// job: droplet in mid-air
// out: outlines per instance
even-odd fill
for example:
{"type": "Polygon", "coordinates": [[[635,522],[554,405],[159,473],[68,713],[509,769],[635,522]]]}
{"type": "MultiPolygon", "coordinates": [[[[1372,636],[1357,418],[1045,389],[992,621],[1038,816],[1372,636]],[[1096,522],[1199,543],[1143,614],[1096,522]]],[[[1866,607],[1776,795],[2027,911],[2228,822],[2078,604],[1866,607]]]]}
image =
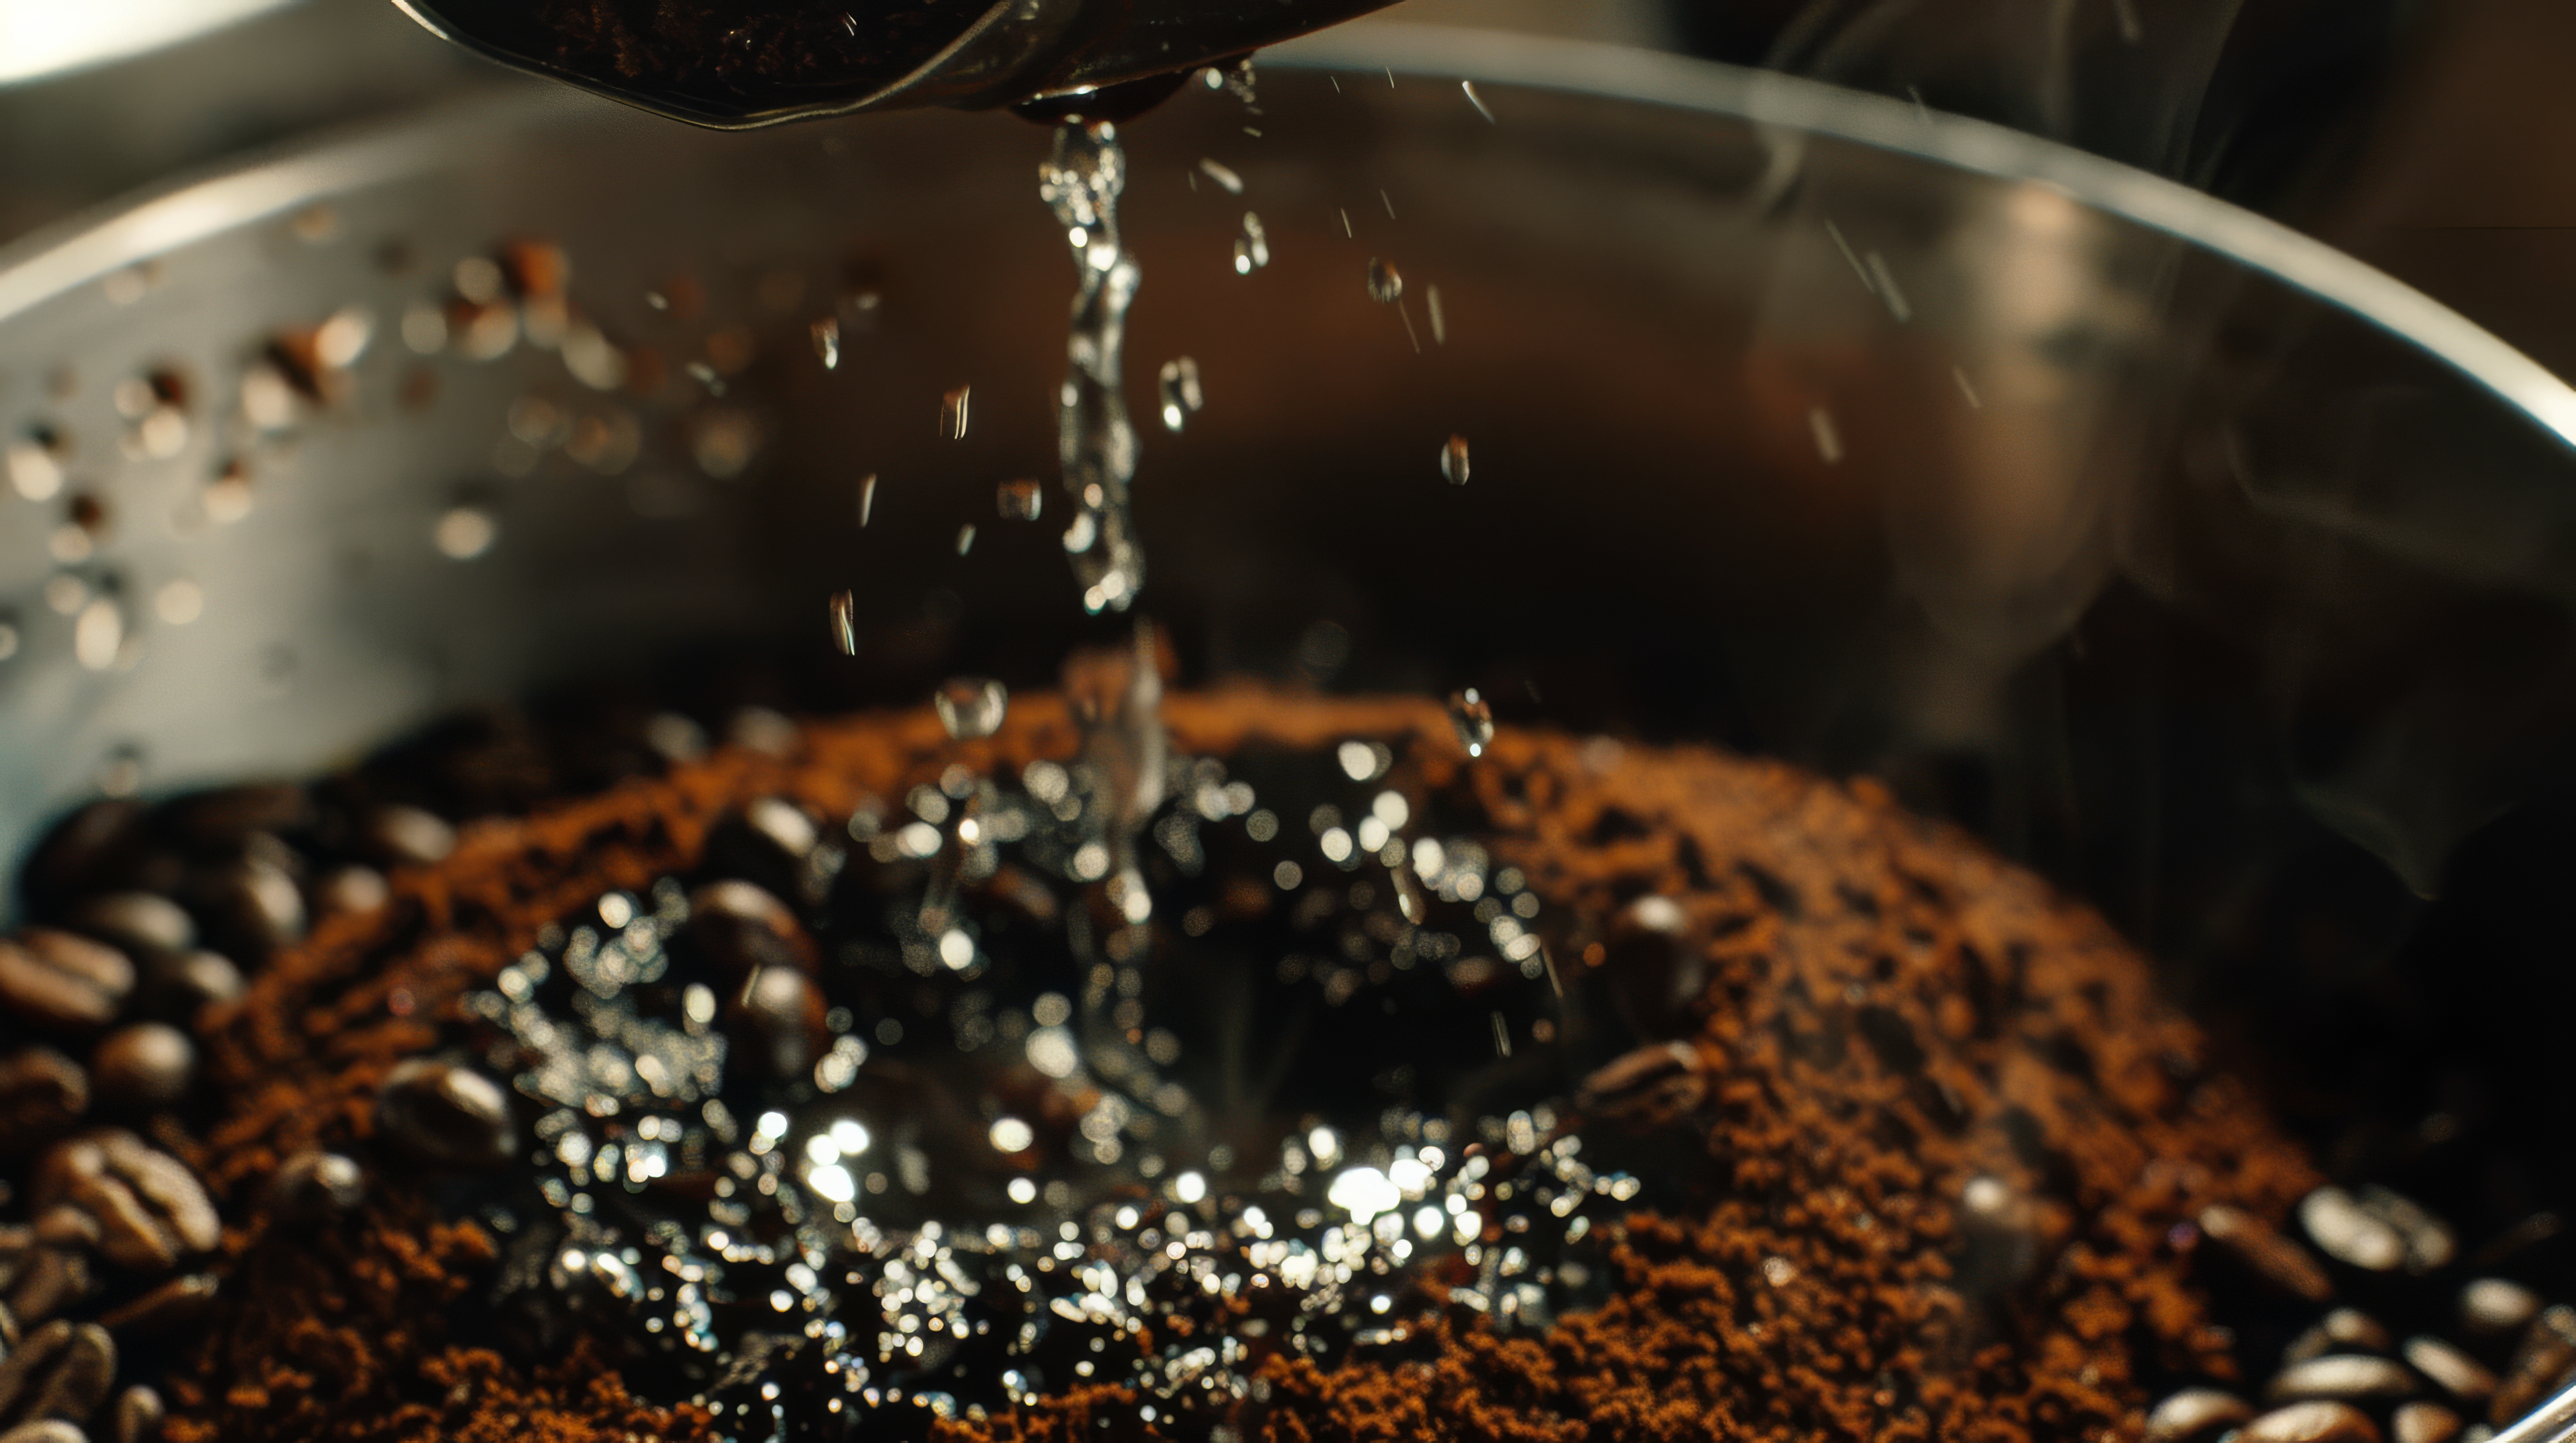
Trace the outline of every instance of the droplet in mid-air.
{"type": "Polygon", "coordinates": [[[1393,304],[1401,298],[1405,287],[1402,276],[1394,265],[1380,258],[1372,257],[1368,263],[1367,274],[1367,290],[1371,299],[1380,304],[1393,304]]]}
{"type": "Polygon", "coordinates": [[[1470,687],[1452,696],[1448,704],[1448,716],[1463,747],[1471,757],[1479,757],[1494,739],[1495,725],[1490,704],[1482,697],[1476,688],[1470,687]]]}
{"type": "Polygon", "coordinates": [[[962,740],[989,737],[1001,728],[1007,712],[1008,694],[1002,683],[991,679],[960,677],[944,682],[934,695],[934,707],[947,733],[953,738],[962,740]]]}
{"type": "Polygon", "coordinates": [[[840,359],[840,327],[837,317],[828,317],[812,323],[810,330],[816,353],[827,370],[836,369],[840,359]]]}
{"type": "Polygon", "coordinates": [[[1246,275],[1269,264],[1270,252],[1266,238],[1266,232],[1256,214],[1247,211],[1243,218],[1241,233],[1234,246],[1234,267],[1237,274],[1246,275]]]}
{"type": "Polygon", "coordinates": [[[1197,364],[1193,358],[1185,356],[1166,363],[1161,369],[1159,382],[1161,417],[1168,430],[1177,433],[1183,430],[1187,417],[1204,407],[1204,397],[1197,364]]]}
{"type": "Polygon", "coordinates": [[[1453,434],[1443,446],[1440,458],[1440,470],[1444,478],[1454,485],[1465,485],[1469,478],[1469,445],[1463,435],[1453,434]]]}
{"type": "Polygon", "coordinates": [[[963,440],[968,432],[971,385],[954,388],[943,395],[940,416],[940,436],[950,440],[963,440]]]}
{"type": "Polygon", "coordinates": [[[854,656],[859,648],[855,620],[855,603],[853,593],[846,589],[832,594],[829,603],[829,613],[832,636],[842,654],[854,656]]]}
{"type": "Polygon", "coordinates": [[[997,488],[997,506],[999,513],[1004,519],[1019,520],[1035,520],[1041,515],[1043,503],[1043,492],[1039,482],[1033,479],[1017,479],[1001,483],[997,488]]]}

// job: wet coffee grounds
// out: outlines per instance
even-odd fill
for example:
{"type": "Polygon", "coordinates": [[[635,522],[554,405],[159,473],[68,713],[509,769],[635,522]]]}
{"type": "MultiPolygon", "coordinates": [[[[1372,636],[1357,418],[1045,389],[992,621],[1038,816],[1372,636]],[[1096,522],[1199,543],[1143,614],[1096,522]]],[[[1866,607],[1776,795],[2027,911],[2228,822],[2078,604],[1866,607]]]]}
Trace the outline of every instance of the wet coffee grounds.
{"type": "MultiPolygon", "coordinates": [[[[1200,877],[1156,876],[1170,898],[1234,896],[1248,926],[1295,929],[1460,908],[1451,956],[1401,952],[1413,938],[1277,962],[1323,1008],[1404,1019],[1408,985],[1439,993],[1425,1051],[1455,1053],[1456,1021],[1492,1022],[1479,1057],[1419,1077],[1363,1068],[1350,1097],[1316,1089],[1269,1135],[1169,1124],[1116,1162],[1065,1154],[1081,1187],[1012,1214],[935,1167],[921,1190],[891,1165],[890,1212],[951,1209],[985,1235],[967,1268],[1050,1248],[1029,1222],[1064,1218],[1078,1263],[1160,1226],[1175,1250],[1264,1263],[1241,1200],[1324,1190],[1308,1116],[1346,1118],[1333,1215],[1278,1223],[1371,1269],[1420,1239],[1419,1266],[1387,1268],[1383,1291],[1314,1307],[1295,1347],[1250,1329],[1214,1398],[1173,1383],[1174,1331],[1208,1336],[1252,1310],[1144,1302],[1142,1327],[1098,1327],[1133,1356],[1090,1380],[1032,1341],[1020,1388],[912,1373],[875,1338],[831,1345],[875,1360],[876,1408],[909,1391],[927,1425],[961,1435],[1371,1437],[2136,1437],[2156,1399],[2188,1382],[2238,1383],[2241,1364],[2202,1287],[2236,1285],[2200,1231],[2214,1209],[2265,1235],[2318,1180],[2229,1081],[2205,1074],[2197,1034],[2155,1002],[2145,965],[2096,919],[1954,832],[1909,817],[1867,782],[1839,787],[1774,764],[1504,728],[1473,762],[1437,707],[1242,693],[1167,700],[1175,781],[1220,758],[1282,809],[1205,807],[1200,877]],[[1516,1188],[1593,1224],[1542,1249],[1516,1188]],[[1406,800],[1368,848],[1371,792],[1406,800]],[[1392,1212],[1341,1184],[1410,1188],[1392,1212]],[[1421,846],[1483,847],[1472,870],[1421,846]],[[1414,1196],[1440,1214],[1411,1233],[1414,1196]]],[[[919,911],[963,819],[921,791],[1079,768],[1099,747],[1061,701],[1021,697],[997,736],[958,742],[926,711],[815,724],[524,815],[471,821],[443,861],[391,868],[382,909],[327,918],[274,956],[208,1029],[203,1067],[229,1104],[188,1153],[226,1214],[217,1322],[172,1383],[172,1436],[389,1438],[542,1429],[557,1437],[829,1435],[822,1413],[753,1414],[764,1365],[680,1382],[619,1360],[641,1335],[634,1308],[590,1312],[541,1351],[494,1281],[522,1233],[563,1222],[525,1204],[531,1168],[467,1169],[481,1127],[540,1109],[492,1100],[494,996],[542,1007],[588,916],[632,929],[665,899],[790,856],[742,848],[746,808],[782,801],[848,850],[844,867],[910,918],[873,962],[861,948],[765,966],[862,972],[950,987],[928,1019],[897,989],[878,1009],[960,1053],[958,972],[1009,961],[1003,928],[985,928],[986,961],[952,968],[919,911]],[[345,1210],[276,1179],[316,1152],[365,1158],[371,1186],[345,1210]]],[[[1114,869],[1066,855],[1055,882],[1115,946],[1122,913],[1154,956],[1179,957],[1232,922],[1206,903],[1134,919],[1114,869]]],[[[827,940],[849,884],[787,870],[765,878],[827,940]]],[[[876,1196],[803,1160],[769,1193],[699,1194],[688,1208],[766,1197],[876,1196]]],[[[1150,1011],[1119,1012],[1111,986],[1102,1014],[1183,1078],[1200,1040],[1157,1041],[1150,1011]]],[[[1048,1114],[1043,1089],[1019,1100],[1036,1153],[1092,1135],[1048,1114]]],[[[714,1020],[738,1050],[768,1033],[745,986],[714,1020]]],[[[819,1048],[812,1075],[761,1085],[806,1110],[834,1104],[819,1048]]],[[[632,1234],[675,1259],[705,1237],[651,1231],[680,1207],[661,1201],[632,1234]]],[[[638,1125],[619,1190],[658,1199],[638,1125]]],[[[882,1024],[853,1076],[909,1055],[882,1024]]],[[[1037,1023],[1082,991],[1081,974],[1027,1002],[1037,1023]]],[[[694,908],[670,903],[669,951],[685,960],[694,908]]],[[[1178,835],[1155,825],[1151,872],[1172,873],[1178,835]]],[[[1006,1142],[991,1098],[969,1097],[966,1119],[1006,1142]]],[[[782,1105],[779,1141],[809,1125],[782,1105]]]]}

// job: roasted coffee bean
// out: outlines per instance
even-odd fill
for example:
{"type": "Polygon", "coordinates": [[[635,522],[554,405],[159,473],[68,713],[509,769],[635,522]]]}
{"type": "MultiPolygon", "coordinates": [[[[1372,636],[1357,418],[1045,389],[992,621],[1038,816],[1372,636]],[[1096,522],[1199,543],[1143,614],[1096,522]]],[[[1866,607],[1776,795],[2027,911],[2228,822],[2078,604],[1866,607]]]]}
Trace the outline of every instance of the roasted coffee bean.
{"type": "Polygon", "coordinates": [[[157,1391],[147,1385],[138,1384],[127,1388],[119,1395],[110,1409],[107,1443],[155,1443],[161,1435],[166,1416],[166,1406],[157,1391]]]}
{"type": "Polygon", "coordinates": [[[2333,1284],[2320,1263],[2306,1249],[2254,1215],[2230,1206],[2216,1205],[2204,1209],[2198,1220],[2201,1233],[2223,1253],[2265,1284],[2278,1291],[2322,1305],[2333,1297],[2333,1284]]]}
{"type": "Polygon", "coordinates": [[[770,966],[810,966],[814,948],[792,912],[775,895],[749,882],[730,878],[703,886],[690,893],[688,935],[729,980],[740,981],[759,968],[770,966]]]}
{"type": "Polygon", "coordinates": [[[106,1107],[138,1112],[173,1106],[186,1095],[196,1067],[196,1047],[188,1035],[166,1024],[148,1021],[119,1028],[103,1038],[92,1054],[91,1072],[99,1100],[106,1107]]]}
{"type": "Polygon", "coordinates": [[[84,1251],[96,1247],[101,1237],[101,1226],[96,1218],[78,1205],[62,1201],[46,1208],[35,1219],[32,1230],[36,1241],[44,1246],[69,1251],[84,1251]]]}
{"type": "Polygon", "coordinates": [[[728,719],[725,729],[726,744],[780,759],[792,758],[803,742],[794,720],[773,709],[755,705],[740,708],[728,719]]]}
{"type": "Polygon", "coordinates": [[[1675,1042],[1634,1049],[1586,1075],[1577,1091],[1577,1106],[1593,1116],[1651,1126],[1674,1120],[1697,1108],[1707,1095],[1706,1063],[1698,1049],[1685,1043],[1675,1042]]]}
{"type": "Polygon", "coordinates": [[[175,1278],[102,1314],[99,1324],[128,1339],[165,1336],[190,1327],[211,1315],[219,1284],[213,1274],[198,1273],[175,1278]]]}
{"type": "Polygon", "coordinates": [[[2355,1267],[2374,1272],[2391,1272],[2406,1263],[2408,1250],[2405,1240],[2396,1227],[2364,1207],[2353,1195],[2338,1187],[2328,1186],[2316,1189],[2299,1203],[2298,1213],[2302,1227],[2318,1248],[2330,1257],[2355,1267]]]}
{"type": "Polygon", "coordinates": [[[2438,1403],[2416,1402],[2403,1405],[2394,1412],[2391,1430],[2392,1443],[2450,1443],[2464,1430],[2464,1419],[2438,1403]]]}
{"type": "Polygon", "coordinates": [[[305,830],[312,825],[316,814],[307,789],[296,783],[252,783],[210,790],[175,799],[161,809],[162,824],[177,841],[202,853],[236,849],[255,834],[273,834],[305,830]]]}
{"type": "Polygon", "coordinates": [[[2474,1407],[2492,1396],[2499,1384],[2496,1375],[2463,1352],[2445,1341],[2429,1336],[2419,1335],[2406,1340],[2403,1357],[2415,1370],[2460,1401],[2474,1407]]]}
{"type": "Polygon", "coordinates": [[[2499,1383],[2490,1406],[2489,1419],[2499,1427],[2524,1415],[2555,1391],[2576,1364],[2576,1308],[2556,1304],[2535,1316],[2499,1383]]]}
{"type": "Polygon", "coordinates": [[[2331,1354],[2292,1365],[2275,1376],[2264,1390],[2266,1399],[2275,1403],[2310,1399],[2371,1400],[2404,1398],[2422,1391],[2419,1379],[2405,1366],[2388,1359],[2358,1354],[2331,1354]]]}
{"type": "Polygon", "coordinates": [[[777,1079],[792,1079],[806,1072],[829,1044],[825,998],[812,979],[796,966],[768,965],[755,969],[731,998],[726,1015],[732,1057],[777,1079]]]}
{"type": "Polygon", "coordinates": [[[122,952],[82,936],[47,928],[28,928],[15,940],[0,941],[0,1011],[42,1028],[80,1033],[104,1027],[115,1019],[136,984],[134,966],[122,952]]]}
{"type": "Polygon", "coordinates": [[[797,806],[778,798],[763,798],[719,820],[709,831],[705,849],[707,867],[718,873],[747,879],[779,895],[813,897],[817,880],[808,866],[820,839],[814,822],[797,806]]]}
{"type": "Polygon", "coordinates": [[[65,915],[66,927],[118,948],[135,958],[157,952],[181,952],[195,946],[195,922],[178,903],[156,893],[130,890],[92,895],[72,905],[65,915]]]}
{"type": "Polygon", "coordinates": [[[364,1198],[364,1175],[357,1162],[337,1154],[312,1149],[287,1158],[272,1177],[269,1187],[270,1204],[281,1217],[291,1220],[318,1221],[342,1215],[356,1207],[364,1198]]]}
{"type": "Polygon", "coordinates": [[[2168,1397],[2150,1413],[2144,1435],[2145,1443],[2210,1443],[2255,1416],[2251,1405],[2231,1394],[2210,1388],[2189,1388],[2168,1397]]]}
{"type": "Polygon", "coordinates": [[[2526,1327],[2542,1308],[2539,1296],[2524,1286],[2504,1279],[2482,1278],[2471,1281],[2462,1290],[2458,1307],[2463,1329],[2474,1338],[2503,1338],[2526,1327]]]}
{"type": "Polygon", "coordinates": [[[2397,1233],[2403,1247],[2402,1265],[2411,1273],[2424,1274],[2447,1267],[2458,1253],[2457,1237],[2449,1225],[2420,1204],[2384,1187],[2374,1185],[2362,1187],[2354,1197],[2359,1207],[2397,1233]]]}
{"type": "Polygon", "coordinates": [[[1690,1029],[1693,1007],[1706,990],[1706,961],[1691,939],[1688,915],[1672,899],[1652,894],[1637,899],[1617,914],[1607,938],[1601,966],[1622,1016],[1642,1035],[1651,1038],[1674,1037],[1690,1029]]]}
{"type": "Polygon", "coordinates": [[[39,844],[21,873],[22,886],[31,898],[65,899],[77,894],[117,885],[127,880],[146,842],[145,807],[135,799],[113,798],[91,802],[57,823],[39,844]]]}
{"type": "Polygon", "coordinates": [[[156,1016],[184,1022],[193,1019],[205,1006],[238,1000],[247,984],[237,965],[220,953],[199,949],[180,954],[165,954],[147,961],[144,971],[145,1007],[156,1016]]]}
{"type": "Polygon", "coordinates": [[[0,1433],[0,1443],[90,1443],[88,1436],[81,1427],[65,1419],[43,1418],[20,1424],[0,1433]]]}
{"type": "Polygon", "coordinates": [[[54,1139],[75,1124],[89,1106],[90,1086],[86,1072],[68,1057],[47,1047],[26,1047],[0,1058],[0,1155],[18,1155],[54,1139]]]}
{"type": "Polygon", "coordinates": [[[299,939],[306,932],[307,916],[302,894],[291,874],[277,862],[264,857],[246,857],[218,868],[201,882],[201,894],[219,942],[254,958],[299,939]]]}
{"type": "Polygon", "coordinates": [[[2368,1416],[2345,1403],[2317,1401],[2298,1403],[2263,1414],[2250,1421],[2235,1436],[2234,1443],[2380,1443],[2381,1434],[2368,1416]]]}
{"type": "Polygon", "coordinates": [[[347,914],[363,915],[381,910],[390,901],[390,888],[384,875],[369,867],[351,864],[335,868],[324,874],[312,889],[311,908],[316,916],[327,916],[347,914]]]}
{"type": "Polygon", "coordinates": [[[377,1103],[377,1127],[387,1141],[419,1161],[443,1168],[482,1170],[506,1165],[515,1155],[517,1131],[507,1094],[491,1080],[474,1071],[430,1059],[412,1059],[396,1066],[385,1081],[377,1103]]]}
{"type": "Polygon", "coordinates": [[[31,1186],[31,1201],[40,1206],[68,1200],[98,1220],[101,1231],[98,1249],[111,1263],[136,1272],[165,1272],[185,1256],[207,1252],[220,1241],[220,1222],[201,1184],[185,1165],[122,1130],[103,1130],[60,1143],[41,1159],[31,1186]]]}
{"type": "Polygon", "coordinates": [[[373,857],[388,866],[419,866],[433,864],[446,858],[455,849],[456,831],[447,821],[421,808],[394,804],[370,809],[361,826],[362,843],[373,857]]]}
{"type": "Polygon", "coordinates": [[[57,1320],[33,1331],[0,1365],[0,1418],[13,1422],[48,1417],[85,1423],[106,1400],[115,1375],[117,1352],[113,1339],[101,1326],[57,1320]]]}
{"type": "Polygon", "coordinates": [[[16,1270],[8,1286],[5,1309],[19,1328],[33,1327],[82,1301],[91,1291],[90,1267],[84,1253],[48,1247],[33,1249],[16,1270]]]}
{"type": "Polygon", "coordinates": [[[2294,1339],[2284,1352],[2284,1364],[2295,1364],[2333,1353],[2354,1352],[2394,1354],[2397,1341],[2391,1332],[2370,1316],[2352,1308],[2338,1308],[2294,1339]]]}

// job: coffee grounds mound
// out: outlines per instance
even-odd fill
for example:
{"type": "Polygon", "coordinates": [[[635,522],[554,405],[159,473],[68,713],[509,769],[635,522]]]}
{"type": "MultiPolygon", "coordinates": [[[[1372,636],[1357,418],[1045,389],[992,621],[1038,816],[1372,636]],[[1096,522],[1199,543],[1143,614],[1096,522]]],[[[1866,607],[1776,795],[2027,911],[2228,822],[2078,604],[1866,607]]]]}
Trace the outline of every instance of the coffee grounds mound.
{"type": "MultiPolygon", "coordinates": [[[[1328,1365],[1279,1357],[1266,1364],[1238,1432],[1267,1439],[2046,1439],[2138,1436],[2149,1400],[2177,1382],[2235,1377],[2228,1339],[2190,1279],[2188,1219],[2219,1203],[2278,1220],[2318,1179],[2235,1084],[2203,1072],[2199,1034],[2155,999],[2147,965],[2098,919],[1955,831],[1907,815],[1874,783],[1832,784],[1776,763],[1507,728],[1470,762],[1437,708],[1409,700],[1337,701],[1246,690],[1169,697],[1163,717],[1181,753],[1225,757],[1386,741],[1416,788],[1479,827],[1498,861],[1522,868],[1548,908],[1548,945],[1575,1003],[1615,1012],[1664,1062],[1595,1073],[1590,1105],[1633,1130],[1708,1159],[1710,1204],[1689,1216],[1632,1215],[1613,1233],[1610,1300],[1536,1335],[1505,1336],[1463,1305],[1400,1320],[1392,1341],[1328,1365]]],[[[696,865],[716,821],[751,799],[781,796],[833,818],[964,765],[988,774],[1078,754],[1080,732],[1059,698],[1017,697],[998,736],[957,743],[925,711],[810,724],[786,757],[735,747],[595,796],[470,825],[447,861],[396,874],[383,912],[334,919],[271,964],[209,1038],[207,1067],[233,1106],[192,1158],[227,1205],[224,1314],[173,1393],[172,1439],[693,1438],[712,1432],[702,1411],[645,1407],[585,1349],[533,1366],[449,1334],[452,1306],[489,1274],[494,1242],[438,1209],[439,1183],[386,1163],[357,1216],[324,1225],[273,1217],[264,1186],[282,1158],[314,1146],[367,1154],[378,1086],[552,924],[611,889],[639,890],[696,865]]],[[[1064,1440],[1156,1435],[1120,1389],[1092,1387],[942,1427],[952,1439],[1064,1440]]]]}

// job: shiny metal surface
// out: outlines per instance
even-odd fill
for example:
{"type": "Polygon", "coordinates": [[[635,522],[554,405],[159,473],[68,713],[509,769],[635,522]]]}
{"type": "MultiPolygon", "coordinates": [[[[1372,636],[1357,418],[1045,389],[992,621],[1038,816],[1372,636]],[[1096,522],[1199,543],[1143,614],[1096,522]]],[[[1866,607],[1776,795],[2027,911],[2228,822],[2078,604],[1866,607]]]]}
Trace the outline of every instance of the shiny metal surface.
{"type": "MultiPolygon", "coordinates": [[[[2279,228],[2075,151],[1819,86],[1629,52],[1381,31],[1365,53],[1309,40],[1268,69],[1258,143],[1230,97],[1196,91],[1136,127],[1128,228],[1147,270],[1131,343],[1139,395],[1162,359],[1195,355],[1211,400],[1182,436],[1149,436],[1138,487],[1154,577],[1143,608],[1176,628],[1193,677],[1283,670],[1305,626],[1333,618],[1355,638],[1350,684],[1527,690],[1530,716],[1718,736],[1841,769],[1967,752],[2007,760],[2033,797],[2078,784],[2111,835],[2173,782],[2033,679],[2086,673],[2082,621],[2107,595],[2142,599],[2230,657],[2238,722],[2297,740],[2264,783],[2422,880],[2457,837],[2521,793],[2565,734],[2566,706],[2528,686],[2555,634],[2486,623],[2567,613],[2568,389],[2438,305],[2279,228]],[[1399,319],[1364,293],[1372,255],[1400,263],[1422,305],[1399,319]],[[1226,261],[1247,207],[1262,215],[1277,262],[1243,278],[1226,261]],[[1453,432],[1474,440],[1474,484],[1445,485],[1436,456],[1453,432]],[[1202,157],[1242,174],[1240,199],[1204,179],[1202,157]],[[2471,655],[2451,627],[2502,638],[2471,655]]],[[[19,648],[0,668],[0,833],[10,844],[109,777],[149,788],[326,765],[446,710],[710,645],[825,648],[822,598],[850,586],[867,621],[926,637],[907,665],[1042,681],[1080,625],[1051,529],[994,525],[994,484],[1049,472],[1063,264],[1031,183],[1043,135],[1007,119],[920,113],[747,136],[676,131],[612,106],[551,94],[485,101],[151,197],[97,226],[20,245],[0,265],[0,437],[63,437],[60,493],[0,500],[0,578],[19,648]],[[566,247],[573,312],[666,380],[599,390],[568,373],[563,351],[521,344],[494,360],[405,348],[405,316],[455,302],[455,263],[531,235],[566,247]],[[255,421],[244,404],[272,338],[346,311],[373,323],[341,396],[255,421]],[[513,437],[512,406],[535,396],[570,423],[633,427],[633,459],[594,467],[513,437]],[[187,430],[175,448],[139,435],[119,387],[158,368],[186,378],[187,430]],[[971,381],[978,419],[962,444],[933,437],[940,394],[971,381]],[[715,390],[686,372],[723,334],[757,358],[715,390]],[[453,560],[435,539],[459,510],[498,528],[488,552],[453,560]],[[83,658],[82,616],[104,597],[118,609],[118,643],[83,658]],[[828,314],[846,327],[840,369],[823,371],[806,336],[828,314]],[[697,320],[649,304],[683,274],[708,296],[697,320]],[[90,541],[59,539],[76,493],[111,518],[90,541]],[[710,465],[707,440],[757,431],[753,465],[710,465]],[[880,473],[873,523],[857,526],[854,486],[880,473]]]]}

